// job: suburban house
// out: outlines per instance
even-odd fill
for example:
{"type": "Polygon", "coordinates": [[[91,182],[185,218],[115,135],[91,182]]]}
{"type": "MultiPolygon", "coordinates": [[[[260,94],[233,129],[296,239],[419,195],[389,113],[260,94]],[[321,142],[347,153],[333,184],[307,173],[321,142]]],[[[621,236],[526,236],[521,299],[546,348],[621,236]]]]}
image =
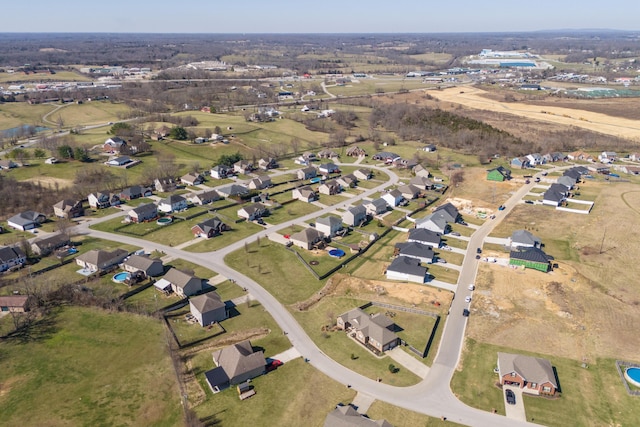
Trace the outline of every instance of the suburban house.
{"type": "Polygon", "coordinates": [[[82,201],[78,200],[64,199],[53,205],[54,215],[60,218],[75,218],[84,215],[84,209],[82,205],[82,201]]]}
{"type": "Polygon", "coordinates": [[[266,159],[264,158],[259,159],[258,164],[258,168],[262,170],[265,170],[274,169],[278,167],[278,165],[277,161],[273,158],[270,157],[266,159]]]}
{"type": "Polygon", "coordinates": [[[227,231],[231,229],[230,227],[221,221],[218,217],[214,217],[197,224],[191,228],[191,230],[195,237],[199,237],[210,238],[222,234],[223,231],[227,231]]]}
{"type": "Polygon", "coordinates": [[[330,238],[335,236],[337,234],[343,229],[342,220],[335,216],[327,216],[325,217],[320,217],[316,219],[316,224],[315,228],[321,233],[325,236],[330,238]]]}
{"type": "Polygon", "coordinates": [[[546,163],[550,163],[563,161],[567,159],[567,156],[560,152],[550,152],[552,153],[547,153],[542,156],[546,163]]]}
{"type": "Polygon", "coordinates": [[[236,184],[233,184],[217,189],[218,193],[222,196],[226,198],[232,197],[236,197],[248,194],[248,189],[244,185],[236,184]]]}
{"type": "Polygon", "coordinates": [[[437,147],[433,144],[428,144],[422,148],[422,151],[428,152],[432,152],[436,151],[437,147]]]}
{"type": "Polygon", "coordinates": [[[210,292],[189,298],[190,310],[191,313],[202,327],[227,319],[228,315],[225,303],[222,301],[220,296],[215,292],[210,292]]]}
{"type": "Polygon", "coordinates": [[[372,159],[378,161],[382,161],[386,163],[391,163],[395,159],[400,157],[399,155],[394,153],[390,152],[383,151],[376,154],[372,157],[372,159]]]}
{"type": "Polygon", "coordinates": [[[238,384],[261,375],[266,371],[266,359],[262,350],[254,351],[250,341],[247,340],[213,352],[213,360],[217,367],[204,373],[212,392],[216,393],[232,385],[238,384]]]}
{"type": "Polygon", "coordinates": [[[191,172],[184,175],[180,178],[181,183],[185,185],[194,186],[202,184],[204,182],[204,178],[200,174],[195,172],[191,172]]]}
{"type": "Polygon", "coordinates": [[[122,200],[132,200],[143,197],[150,197],[152,194],[152,189],[150,188],[143,187],[139,185],[135,185],[124,189],[120,192],[119,197],[122,200]]]}
{"type": "Polygon", "coordinates": [[[395,244],[395,255],[403,256],[416,259],[423,263],[432,264],[435,254],[431,246],[416,242],[401,242],[395,244]]]}
{"type": "Polygon", "coordinates": [[[590,165],[586,168],[591,172],[601,174],[609,174],[610,172],[610,168],[607,164],[599,163],[595,164],[595,163],[590,165]]]}
{"type": "Polygon", "coordinates": [[[544,253],[539,247],[528,247],[526,248],[519,248],[516,250],[511,249],[510,256],[509,265],[522,266],[525,268],[530,268],[547,273],[551,269],[550,261],[554,258],[544,253]]]}
{"type": "Polygon", "coordinates": [[[55,250],[70,243],[70,239],[66,234],[60,233],[53,233],[42,238],[34,240],[31,244],[31,249],[33,253],[39,256],[45,256],[49,254],[55,250]]]}
{"type": "Polygon", "coordinates": [[[307,185],[306,186],[299,187],[292,190],[292,198],[295,199],[309,203],[318,199],[317,195],[313,188],[307,185]]]}
{"type": "Polygon", "coordinates": [[[316,177],[317,173],[317,169],[313,167],[307,167],[301,169],[297,171],[297,178],[303,180],[310,179],[316,177]]]}
{"type": "Polygon", "coordinates": [[[430,246],[434,248],[439,248],[441,241],[441,234],[432,231],[424,228],[414,228],[409,230],[407,242],[414,242],[419,243],[430,246]]]}
{"type": "Polygon", "coordinates": [[[593,162],[595,158],[591,155],[582,151],[573,151],[575,152],[568,153],[567,156],[568,159],[574,161],[578,160],[585,161],[593,162]]]}
{"type": "Polygon", "coordinates": [[[530,165],[529,160],[525,157],[517,157],[513,159],[512,159],[510,163],[511,167],[518,168],[522,169],[530,167],[530,165]]]}
{"type": "MultiPolygon", "coordinates": [[[[29,296],[25,295],[10,295],[6,296],[0,296],[0,312],[5,312],[21,313],[29,311],[29,296]]],[[[1,268],[0,266],[0,271],[2,271],[1,268]]]]}
{"type": "Polygon", "coordinates": [[[511,249],[522,248],[533,248],[531,247],[540,248],[541,246],[541,239],[535,236],[527,230],[516,230],[512,233],[511,240],[511,249]]]}
{"type": "Polygon", "coordinates": [[[421,192],[421,189],[414,185],[410,184],[406,185],[402,185],[397,188],[397,191],[399,191],[404,199],[407,200],[411,200],[416,198],[420,196],[421,192]]]}
{"type": "Polygon", "coordinates": [[[401,169],[413,169],[416,165],[417,167],[417,161],[412,159],[396,158],[392,162],[395,167],[401,169]]]}
{"type": "Polygon", "coordinates": [[[425,282],[425,277],[427,273],[427,268],[420,265],[419,259],[402,256],[397,256],[386,269],[386,278],[390,280],[397,280],[413,282],[421,284],[425,282]]]}
{"type": "Polygon", "coordinates": [[[361,168],[354,171],[353,174],[358,180],[368,180],[372,178],[373,174],[371,170],[369,169],[365,169],[361,168]]]}
{"type": "Polygon", "coordinates": [[[5,246],[0,248],[0,272],[5,271],[17,266],[23,266],[27,260],[26,255],[20,247],[5,246]]]}
{"type": "Polygon", "coordinates": [[[89,194],[88,199],[89,206],[95,209],[101,209],[120,205],[121,201],[119,195],[109,193],[109,192],[104,191],[89,194]]]}
{"type": "Polygon", "coordinates": [[[18,167],[18,165],[14,162],[11,160],[7,159],[5,160],[0,160],[0,170],[4,169],[6,170],[18,167]]]}
{"type": "Polygon", "coordinates": [[[103,145],[103,151],[108,152],[118,152],[122,151],[123,147],[126,147],[127,144],[126,141],[119,137],[115,136],[106,140],[104,144],[103,145]]]}
{"type": "Polygon", "coordinates": [[[378,198],[370,201],[366,201],[362,204],[365,208],[368,215],[375,216],[384,213],[388,210],[388,204],[384,198],[378,198]]]}
{"type": "Polygon", "coordinates": [[[187,274],[175,268],[171,268],[164,276],[163,279],[170,284],[172,291],[181,297],[190,296],[201,292],[203,288],[202,279],[187,274]]]}
{"type": "Polygon", "coordinates": [[[319,186],[318,191],[320,194],[333,195],[337,194],[340,192],[341,188],[339,184],[338,184],[336,180],[332,179],[333,180],[329,180],[325,181],[319,186]]]}
{"type": "Polygon", "coordinates": [[[491,169],[487,171],[487,180],[492,181],[496,181],[500,182],[511,179],[511,170],[507,169],[502,166],[498,166],[497,168],[491,169]]]}
{"type": "Polygon", "coordinates": [[[127,216],[130,222],[141,223],[147,221],[152,220],[158,217],[158,213],[157,206],[153,203],[146,203],[139,206],[129,211],[127,216]]]}
{"type": "Polygon", "coordinates": [[[46,216],[41,213],[33,211],[25,211],[11,217],[7,221],[8,226],[18,230],[24,231],[36,228],[38,226],[46,221],[46,216]]]}
{"type": "Polygon", "coordinates": [[[336,180],[343,188],[352,188],[356,186],[358,181],[356,177],[352,174],[349,174],[338,177],[336,180]]]}
{"type": "Polygon", "coordinates": [[[154,277],[162,275],[164,272],[164,266],[162,260],[157,258],[151,258],[147,256],[133,254],[122,262],[122,268],[126,271],[132,273],[143,272],[146,277],[154,277]]]}
{"type": "Polygon", "coordinates": [[[531,167],[534,167],[545,163],[544,157],[541,154],[537,153],[531,153],[533,154],[528,154],[526,157],[531,167]]]}
{"type": "Polygon", "coordinates": [[[165,177],[163,178],[159,178],[155,179],[154,183],[155,191],[160,192],[166,193],[175,191],[177,189],[177,185],[174,179],[170,177],[165,177]]]}
{"type": "Polygon", "coordinates": [[[342,222],[350,226],[359,226],[367,220],[367,212],[366,208],[362,205],[350,207],[342,214],[342,222]]]}
{"type": "Polygon", "coordinates": [[[415,224],[415,228],[420,229],[426,229],[439,234],[445,234],[448,229],[448,221],[440,215],[433,213],[425,217],[417,220],[415,224]]]}
{"type": "Polygon", "coordinates": [[[378,313],[371,315],[365,312],[360,308],[355,308],[337,317],[336,323],[338,328],[346,331],[350,334],[355,332],[357,340],[368,348],[371,348],[381,353],[397,346],[399,342],[399,339],[395,332],[395,325],[393,321],[382,313],[378,313]]]}
{"type": "Polygon", "coordinates": [[[338,153],[335,152],[327,149],[318,152],[317,157],[321,159],[334,159],[339,157],[338,153]]]}
{"type": "Polygon", "coordinates": [[[563,185],[569,190],[571,190],[576,184],[576,179],[568,175],[564,175],[560,177],[555,181],[559,184],[563,185]]]}
{"type": "Polygon", "coordinates": [[[106,165],[111,166],[123,166],[133,162],[133,160],[128,156],[117,156],[119,157],[110,158],[106,163],[106,165]]]}
{"type": "Polygon", "coordinates": [[[264,174],[266,175],[259,175],[255,178],[251,179],[248,185],[249,190],[250,189],[264,189],[270,187],[272,184],[271,179],[268,175],[264,174]]]}
{"type": "Polygon", "coordinates": [[[324,236],[321,232],[314,228],[308,228],[302,229],[302,231],[292,234],[289,239],[294,245],[302,248],[308,250],[310,250],[318,246],[318,244],[324,240],[324,236]]]}
{"type": "Polygon", "coordinates": [[[440,216],[450,223],[456,223],[460,217],[458,209],[451,203],[449,202],[435,208],[433,213],[440,216]]]}
{"type": "Polygon", "coordinates": [[[311,161],[303,156],[300,156],[295,159],[294,158],[294,163],[298,165],[307,166],[309,166],[311,162],[311,161]]]}
{"type": "Polygon", "coordinates": [[[434,184],[429,178],[421,176],[415,176],[410,180],[409,185],[412,185],[422,190],[430,190],[434,185],[434,184]]]}
{"type": "Polygon", "coordinates": [[[602,163],[610,163],[614,162],[617,158],[617,153],[615,152],[611,152],[603,151],[602,153],[598,155],[598,160],[602,163]]]}
{"type": "Polygon", "coordinates": [[[401,191],[397,189],[393,189],[383,194],[381,197],[392,209],[400,205],[404,201],[404,197],[401,191]]]}
{"type": "Polygon", "coordinates": [[[556,206],[556,207],[561,205],[563,201],[568,197],[569,191],[566,186],[562,185],[563,184],[553,183],[543,195],[543,199],[542,203],[546,205],[556,206]]]}
{"type": "Polygon", "coordinates": [[[237,215],[241,218],[247,219],[248,221],[252,221],[258,218],[260,218],[268,213],[268,209],[264,205],[260,203],[252,203],[254,204],[247,205],[243,207],[237,211],[237,215]]]}
{"type": "Polygon", "coordinates": [[[345,406],[338,405],[333,411],[328,414],[322,427],[393,427],[393,425],[383,419],[375,421],[359,413],[350,405],[343,405],[345,406]]]}
{"type": "Polygon", "coordinates": [[[224,179],[228,177],[228,175],[233,173],[232,169],[224,165],[216,165],[210,170],[210,174],[212,178],[217,179],[224,179]]]}
{"type": "Polygon", "coordinates": [[[497,366],[501,385],[506,385],[517,386],[525,393],[536,395],[554,395],[558,389],[558,385],[555,372],[550,362],[546,359],[522,355],[498,352],[497,366]]]}
{"type": "Polygon", "coordinates": [[[337,173],[340,171],[338,166],[333,163],[325,163],[319,165],[318,170],[321,174],[325,174],[337,173]]]}
{"type": "Polygon", "coordinates": [[[126,250],[117,248],[112,251],[100,250],[91,250],[82,254],[75,258],[77,265],[94,272],[108,269],[121,263],[130,253],[126,250]]]}
{"type": "Polygon", "coordinates": [[[234,163],[233,168],[234,172],[238,173],[239,174],[247,174],[254,170],[253,163],[247,160],[239,160],[238,162],[234,163]]]}
{"type": "Polygon", "coordinates": [[[193,193],[187,196],[188,201],[195,205],[203,205],[208,204],[221,199],[220,194],[215,190],[208,190],[198,193],[193,193]]]}
{"type": "Polygon", "coordinates": [[[355,157],[366,156],[367,154],[365,150],[357,146],[352,146],[346,149],[346,155],[350,157],[355,157]]]}
{"type": "Polygon", "coordinates": [[[429,178],[430,174],[428,170],[423,165],[419,164],[414,167],[413,167],[412,171],[416,177],[420,177],[429,178]]]}
{"type": "Polygon", "coordinates": [[[158,202],[158,210],[165,213],[177,212],[187,209],[187,202],[186,198],[180,195],[172,194],[158,202]]]}

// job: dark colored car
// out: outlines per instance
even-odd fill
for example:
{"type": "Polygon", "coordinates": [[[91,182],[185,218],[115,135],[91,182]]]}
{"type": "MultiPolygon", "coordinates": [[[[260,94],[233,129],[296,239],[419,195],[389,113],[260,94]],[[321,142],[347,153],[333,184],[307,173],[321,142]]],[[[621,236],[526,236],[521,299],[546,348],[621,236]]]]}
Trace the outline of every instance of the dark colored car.
{"type": "Polygon", "coordinates": [[[475,258],[479,260],[480,258],[481,260],[481,255],[479,254],[477,254],[475,258]]]}
{"type": "Polygon", "coordinates": [[[507,403],[511,405],[515,405],[516,403],[516,399],[515,395],[513,391],[509,389],[507,389],[505,393],[507,403]]]}
{"type": "Polygon", "coordinates": [[[482,250],[479,246],[476,251],[477,254],[481,254],[482,252],[482,250]]]}
{"type": "Polygon", "coordinates": [[[498,209],[500,211],[501,211],[505,210],[505,206],[504,205],[500,205],[498,209]]]}
{"type": "Polygon", "coordinates": [[[275,359],[272,359],[267,365],[266,370],[268,371],[272,371],[283,365],[283,362],[279,360],[275,359]]]}
{"type": "Polygon", "coordinates": [[[531,200],[525,200],[524,203],[529,204],[533,204],[535,203],[531,200]]]}
{"type": "Polygon", "coordinates": [[[464,310],[463,308],[463,313],[462,313],[464,317],[468,317],[470,313],[470,311],[469,310],[465,308],[464,310]]]}

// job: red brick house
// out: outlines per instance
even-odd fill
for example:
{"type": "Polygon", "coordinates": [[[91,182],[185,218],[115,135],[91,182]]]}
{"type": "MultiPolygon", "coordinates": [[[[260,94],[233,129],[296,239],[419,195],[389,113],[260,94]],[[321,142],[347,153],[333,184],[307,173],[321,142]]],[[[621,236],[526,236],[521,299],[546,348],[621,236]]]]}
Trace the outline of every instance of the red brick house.
{"type": "Polygon", "coordinates": [[[536,395],[554,395],[558,389],[558,386],[555,373],[551,364],[547,359],[538,358],[529,356],[498,352],[498,369],[501,385],[517,386],[525,393],[536,395]]]}

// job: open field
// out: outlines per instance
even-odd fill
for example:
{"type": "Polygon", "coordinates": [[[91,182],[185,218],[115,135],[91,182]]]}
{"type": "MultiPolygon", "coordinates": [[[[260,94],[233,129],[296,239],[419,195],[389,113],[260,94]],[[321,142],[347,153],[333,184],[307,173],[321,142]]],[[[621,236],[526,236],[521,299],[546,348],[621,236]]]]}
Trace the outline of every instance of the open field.
{"type": "Polygon", "coordinates": [[[44,73],[45,72],[25,74],[23,72],[7,73],[0,73],[0,83],[40,83],[68,81],[90,81],[91,79],[79,73],[68,71],[58,71],[54,74],[44,73]]]}
{"type": "Polygon", "coordinates": [[[4,426],[46,425],[57,426],[92,424],[174,426],[182,423],[182,409],[174,371],[167,353],[163,328],[159,320],[131,314],[106,312],[96,309],[67,307],[56,311],[35,324],[30,333],[23,340],[18,337],[0,342],[0,350],[4,356],[0,360],[0,382],[2,386],[1,401],[4,426]]]}
{"type": "MultiPolygon", "coordinates": [[[[122,103],[114,103],[107,101],[94,101],[81,104],[69,104],[52,115],[49,119],[55,122],[58,118],[62,119],[65,127],[73,127],[79,125],[106,124],[111,121],[115,122],[119,119],[120,115],[129,111],[129,107],[122,103]]],[[[105,132],[111,128],[106,126],[101,130],[105,132]]]]}
{"type": "Polygon", "coordinates": [[[19,103],[5,103],[0,105],[0,130],[3,130],[16,127],[23,125],[36,125],[42,123],[42,116],[53,110],[56,107],[52,105],[32,105],[25,103],[19,103]]]}

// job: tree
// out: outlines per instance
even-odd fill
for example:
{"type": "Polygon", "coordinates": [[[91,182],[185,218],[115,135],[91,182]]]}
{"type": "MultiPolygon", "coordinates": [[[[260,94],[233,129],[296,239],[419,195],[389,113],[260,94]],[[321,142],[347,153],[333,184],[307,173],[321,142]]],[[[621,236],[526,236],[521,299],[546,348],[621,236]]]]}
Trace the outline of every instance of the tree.
{"type": "Polygon", "coordinates": [[[72,159],[74,153],[72,147],[68,145],[62,145],[57,148],[58,154],[61,158],[66,159],[72,159]]]}
{"type": "Polygon", "coordinates": [[[214,131],[214,133],[220,135],[222,134],[222,130],[220,126],[215,126],[214,131]]]}
{"type": "Polygon", "coordinates": [[[109,132],[110,134],[119,136],[128,135],[131,133],[132,128],[130,124],[125,122],[120,122],[113,124],[109,132]]]}
{"type": "Polygon", "coordinates": [[[450,181],[451,185],[455,187],[456,187],[463,182],[464,182],[464,171],[462,170],[457,170],[451,174],[450,181]]]}
{"type": "Polygon", "coordinates": [[[234,153],[236,154],[226,154],[219,157],[218,164],[220,165],[224,165],[229,167],[233,166],[233,164],[241,160],[244,158],[242,154],[238,152],[234,153]]]}
{"type": "Polygon", "coordinates": [[[36,148],[33,153],[35,158],[43,158],[46,156],[46,152],[42,149],[40,148],[36,148]]]}
{"type": "Polygon", "coordinates": [[[74,159],[78,160],[82,162],[87,162],[91,160],[88,154],[86,149],[81,147],[76,147],[73,155],[74,159]]]}
{"type": "Polygon", "coordinates": [[[176,140],[187,140],[188,138],[188,133],[185,128],[184,128],[180,126],[174,126],[169,133],[169,137],[176,140]]]}

